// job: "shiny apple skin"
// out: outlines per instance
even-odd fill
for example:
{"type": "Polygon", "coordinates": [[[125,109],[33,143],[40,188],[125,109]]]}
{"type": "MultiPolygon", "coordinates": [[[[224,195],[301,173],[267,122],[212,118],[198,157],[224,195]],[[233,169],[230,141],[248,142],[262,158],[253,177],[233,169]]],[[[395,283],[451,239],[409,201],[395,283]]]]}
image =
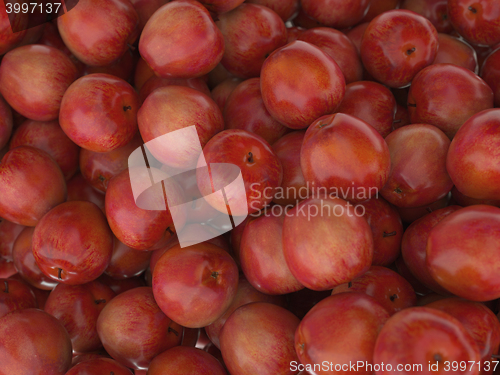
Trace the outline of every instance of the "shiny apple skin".
{"type": "Polygon", "coordinates": [[[241,241],[239,256],[242,270],[248,280],[255,288],[261,292],[272,295],[279,295],[286,294],[300,290],[304,287],[292,274],[286,262],[283,250],[282,240],[283,224],[286,212],[282,211],[281,215],[270,213],[250,221],[245,227],[241,241]]]}
{"type": "Polygon", "coordinates": [[[0,278],[0,318],[13,311],[28,308],[36,308],[37,306],[35,295],[31,288],[25,283],[21,281],[4,278],[0,278]]]}
{"type": "Polygon", "coordinates": [[[41,374],[64,375],[71,365],[72,351],[71,341],[63,325],[54,317],[38,309],[30,308],[11,312],[0,319],[0,357],[2,365],[0,369],[0,375],[26,375],[41,374]]]}
{"type": "Polygon", "coordinates": [[[62,100],[59,121],[62,129],[71,140],[81,147],[96,152],[108,152],[124,146],[131,141],[137,131],[137,112],[139,108],[138,96],[132,86],[123,80],[108,74],[94,73],[83,77],[74,82],[65,93],[62,100]]]}
{"type": "Polygon", "coordinates": [[[317,191],[319,187],[325,187],[329,195],[336,190],[328,191],[334,187],[345,200],[364,200],[370,198],[372,193],[381,189],[385,184],[389,175],[391,164],[389,149],[381,135],[369,124],[353,116],[341,113],[321,117],[312,123],[306,132],[301,150],[301,167],[306,182],[317,191]]]}
{"type": "Polygon", "coordinates": [[[469,70],[452,64],[434,64],[420,71],[415,77],[410,88],[408,98],[408,107],[411,123],[418,123],[431,124],[441,129],[451,140],[461,126],[473,115],[479,112],[493,107],[494,96],[491,88],[478,76],[469,70]]]}
{"type": "Polygon", "coordinates": [[[297,280],[307,288],[318,291],[330,289],[338,285],[351,280],[367,271],[371,264],[373,255],[373,236],[366,219],[354,214],[353,205],[339,198],[329,198],[325,199],[311,198],[299,203],[287,212],[283,226],[283,249],[286,261],[290,270],[297,280]],[[306,212],[316,212],[316,215],[306,215],[306,212]],[[349,253],[345,252],[346,247],[350,249],[349,253]],[[323,212],[321,216],[317,216],[319,212],[323,212]]]}
{"type": "Polygon", "coordinates": [[[120,294],[112,299],[105,307],[100,314],[97,321],[97,332],[106,351],[113,358],[121,364],[134,369],[146,369],[154,357],[166,350],[180,344],[182,336],[182,327],[164,314],[160,309],[154,299],[152,289],[148,287],[139,287],[120,294]]]}
{"type": "Polygon", "coordinates": [[[228,77],[214,87],[211,92],[211,96],[217,104],[222,112],[223,112],[228,98],[232,92],[243,80],[239,78],[235,77],[228,77]]]}
{"type": "Polygon", "coordinates": [[[4,258],[0,256],[0,277],[3,278],[8,278],[14,275],[18,274],[18,272],[14,265],[14,264],[13,260],[11,260],[4,258]]]}
{"type": "Polygon", "coordinates": [[[209,10],[211,14],[215,14],[217,15],[225,13],[230,11],[236,8],[244,2],[244,0],[204,0],[200,2],[200,3],[209,10]]]}
{"type": "Polygon", "coordinates": [[[86,284],[80,285],[72,285],[58,284],[51,292],[45,304],[44,311],[57,318],[63,325],[66,329],[71,339],[73,351],[81,353],[94,351],[100,349],[102,345],[97,333],[96,324],[99,314],[106,305],[116,294],[112,291],[110,287],[97,281],[93,281],[86,284]]]}
{"type": "Polygon", "coordinates": [[[369,22],[378,15],[383,13],[389,10],[395,9],[400,7],[400,0],[371,0],[367,12],[363,18],[358,25],[361,23],[365,23],[369,22]]]}
{"type": "Polygon", "coordinates": [[[0,68],[0,92],[12,108],[27,118],[38,121],[49,121],[57,119],[63,95],[66,90],[77,77],[77,70],[74,64],[64,53],[53,47],[33,44],[17,48],[4,55],[0,68]]]}
{"type": "Polygon", "coordinates": [[[152,252],[148,251],[141,251],[131,248],[120,241],[115,236],[114,241],[114,245],[112,255],[109,264],[104,273],[115,279],[123,279],[140,275],[142,273],[146,270],[149,265],[152,252]]]}
{"type": "Polygon", "coordinates": [[[282,307],[264,302],[254,302],[240,307],[231,314],[224,325],[220,335],[220,344],[223,360],[230,374],[249,375],[258,374],[291,375],[297,373],[290,369],[290,362],[298,360],[294,345],[294,333],[300,321],[296,316],[282,307]]]}
{"type": "Polygon", "coordinates": [[[295,15],[298,11],[300,5],[298,0],[282,0],[278,1],[274,0],[248,0],[247,3],[262,5],[268,7],[279,15],[281,19],[285,22],[291,19],[291,17],[295,15]]]}
{"type": "Polygon", "coordinates": [[[494,95],[494,103],[495,107],[500,107],[500,83],[499,85],[500,77],[500,48],[492,52],[485,60],[482,66],[480,75],[483,80],[490,86],[493,91],[494,95]]]}
{"type": "Polygon", "coordinates": [[[88,183],[100,192],[105,193],[110,180],[115,176],[128,167],[128,159],[131,153],[144,143],[137,132],[133,139],[125,145],[111,151],[102,153],[85,149],[81,149],[79,156],[79,165],[82,175],[88,183]]]}
{"type": "Polygon", "coordinates": [[[139,17],[138,31],[141,32],[149,19],[159,8],[169,2],[171,0],[130,0],[139,17]]]}
{"type": "Polygon", "coordinates": [[[219,361],[214,357],[201,349],[183,346],[177,346],[166,351],[155,357],[148,368],[148,375],[183,375],[187,374],[208,375],[227,375],[227,373],[219,361]]]}
{"type": "Polygon", "coordinates": [[[57,162],[67,181],[75,174],[78,168],[78,160],[80,148],[72,141],[68,137],[62,130],[57,120],[48,122],[40,122],[31,120],[27,120],[16,128],[9,145],[9,149],[24,145],[31,146],[45,151],[57,162]]]}
{"type": "MultiPolygon", "coordinates": [[[[173,225],[173,220],[169,209],[165,210],[147,210],[139,208],[135,202],[130,181],[129,169],[125,169],[110,180],[105,198],[105,210],[107,219],[112,231],[119,240],[128,246],[138,250],[146,250],[150,248],[163,238],[168,228],[173,225]]],[[[146,170],[144,176],[146,178],[143,183],[149,183],[146,170]]],[[[160,174],[160,170],[154,169],[153,172],[160,174]]],[[[165,205],[162,195],[162,201],[157,203],[165,205]]],[[[168,177],[165,173],[162,177],[168,177]]]]}
{"type": "Polygon", "coordinates": [[[472,44],[484,46],[494,46],[500,42],[500,4],[494,0],[448,0],[448,12],[449,18],[456,31],[466,40],[472,44]]]}
{"type": "Polygon", "coordinates": [[[428,237],[431,230],[435,226],[448,215],[462,208],[456,205],[452,205],[434,211],[413,222],[405,231],[401,243],[401,252],[404,263],[414,277],[425,286],[437,293],[445,295],[450,293],[434,280],[426,264],[426,249],[428,237]]]}
{"type": "Polygon", "coordinates": [[[34,227],[26,227],[19,235],[13,245],[12,254],[14,264],[20,276],[28,283],[34,287],[45,290],[52,290],[58,283],[58,282],[48,277],[41,271],[34,258],[32,250],[32,236],[33,238],[34,227]]]}
{"type": "Polygon", "coordinates": [[[408,307],[415,306],[417,299],[414,289],[409,282],[397,273],[388,268],[377,266],[371,266],[369,270],[359,277],[347,283],[342,284],[336,287],[332,291],[332,295],[347,292],[359,292],[364,293],[376,299],[387,311],[391,315],[408,307]]]}
{"type": "Polygon", "coordinates": [[[206,326],[212,323],[224,313],[230,305],[237,291],[238,279],[238,269],[236,264],[229,254],[217,246],[209,243],[202,243],[183,248],[176,245],[163,254],[156,264],[153,273],[153,291],[155,299],[163,312],[177,323],[189,328],[198,328],[206,326]]]}
{"type": "Polygon", "coordinates": [[[258,135],[265,139],[271,145],[283,136],[289,129],[280,123],[271,116],[264,105],[260,89],[260,78],[252,78],[240,83],[231,93],[226,100],[223,113],[225,125],[225,129],[243,129],[258,135]]]}
{"type": "Polygon", "coordinates": [[[111,64],[126,52],[129,44],[133,44],[138,35],[139,17],[131,2],[126,0],[80,0],[73,9],[57,18],[57,24],[60,35],[66,45],[78,59],[88,65],[101,66],[111,64]]]}
{"type": "MultiPolygon", "coordinates": [[[[492,354],[498,353],[500,342],[500,325],[499,321],[493,312],[487,307],[481,303],[463,300],[458,298],[446,298],[426,304],[426,307],[433,308],[443,311],[453,316],[460,321],[476,342],[478,346],[483,363],[491,360],[492,354]]],[[[482,371],[482,373],[488,373],[488,371],[482,371]]]]}
{"type": "MultiPolygon", "coordinates": [[[[324,361],[335,364],[348,364],[351,360],[354,364],[358,361],[370,363],[380,363],[373,360],[373,351],[377,336],[384,324],[389,319],[389,314],[383,306],[373,298],[363,293],[356,292],[352,293],[342,293],[330,296],[317,303],[306,315],[302,320],[295,334],[295,348],[302,364],[320,364],[324,361]],[[332,324],[333,320],[339,324],[332,324]]],[[[349,372],[339,372],[325,369],[324,374],[341,374],[349,372]]],[[[365,375],[371,374],[371,372],[361,369],[356,373],[365,375]]]]}
{"type": "MultiPolygon", "coordinates": [[[[280,186],[283,173],[281,163],[267,142],[259,136],[242,129],[228,129],[214,136],[203,149],[204,158],[207,164],[218,163],[231,163],[240,167],[246,193],[246,199],[229,194],[227,198],[231,208],[232,215],[240,216],[253,213],[261,209],[270,203],[273,198],[275,189],[280,186]]],[[[204,173],[197,174],[198,187],[207,200],[213,207],[222,212],[227,212],[226,205],[219,200],[208,200],[206,195],[213,193],[211,179],[207,179],[204,173]]],[[[200,157],[198,167],[202,166],[202,158],[200,157]]]]}
{"type": "Polygon", "coordinates": [[[397,107],[395,98],[391,91],[386,87],[376,82],[357,80],[360,82],[354,82],[347,85],[345,95],[341,105],[337,108],[336,112],[348,114],[356,117],[366,122],[376,129],[379,133],[384,138],[392,131],[394,119],[397,107]]]}
{"type": "Polygon", "coordinates": [[[0,256],[6,259],[12,260],[12,251],[14,243],[18,236],[22,231],[25,227],[22,225],[16,224],[4,219],[0,221],[0,256]]]}
{"type": "Polygon", "coordinates": [[[79,171],[75,176],[74,176],[67,182],[68,194],[68,201],[88,201],[93,203],[97,205],[104,213],[105,199],[105,195],[101,192],[92,187],[83,177],[79,171]]]}
{"type": "Polygon", "coordinates": [[[301,0],[301,7],[306,14],[326,26],[336,29],[348,28],[359,23],[365,15],[368,10],[370,0],[319,0],[301,0]]]}
{"type": "Polygon", "coordinates": [[[220,14],[216,23],[224,38],[225,48],[224,54],[221,60],[221,64],[232,74],[238,77],[245,78],[259,77],[263,61],[275,50],[283,46],[287,43],[287,33],[285,25],[282,19],[272,10],[262,5],[244,3],[228,13],[220,14]]]}
{"type": "Polygon", "coordinates": [[[469,118],[457,133],[450,146],[446,162],[447,169],[457,189],[463,194],[472,198],[494,200],[500,200],[500,168],[498,163],[500,159],[500,109],[489,109],[481,112],[469,118]]]}
{"type": "Polygon", "coordinates": [[[220,337],[221,331],[226,321],[235,310],[241,306],[254,302],[265,302],[275,304],[279,306],[286,307],[286,301],[284,296],[269,295],[261,292],[254,288],[250,282],[241,274],[238,281],[238,288],[236,294],[229,307],[222,316],[209,325],[205,327],[205,332],[212,343],[220,350],[220,337]]]}
{"type": "Polygon", "coordinates": [[[438,33],[448,33],[452,31],[453,27],[448,16],[447,9],[448,0],[403,0],[399,8],[413,11],[428,19],[435,27],[438,33]]]}
{"type": "Polygon", "coordinates": [[[12,133],[13,125],[13,121],[12,112],[10,107],[0,95],[0,149],[4,148],[9,141],[12,133]]]}
{"type": "Polygon", "coordinates": [[[451,35],[439,33],[438,36],[439,46],[437,54],[433,64],[449,63],[468,69],[477,75],[479,68],[476,52],[474,50],[469,44],[462,40],[451,35]]]}
{"type": "Polygon", "coordinates": [[[144,83],[139,92],[139,99],[142,104],[149,95],[155,90],[161,87],[169,86],[173,85],[178,86],[190,87],[203,93],[210,97],[212,96],[205,81],[201,78],[165,78],[153,76],[144,83]]]}
{"type": "Polygon", "coordinates": [[[82,75],[97,74],[95,73],[109,74],[124,80],[128,82],[135,68],[138,59],[138,55],[133,52],[129,48],[122,56],[112,63],[107,65],[101,66],[86,65],[83,71],[82,75]]]}
{"type": "Polygon", "coordinates": [[[368,26],[370,22],[365,22],[360,24],[359,24],[350,29],[346,32],[346,35],[351,41],[356,48],[358,55],[360,55],[360,50],[362,38],[364,34],[364,32],[368,26]]]}
{"type": "Polygon", "coordinates": [[[404,224],[405,223],[411,223],[426,215],[431,212],[448,206],[450,202],[450,197],[451,196],[447,195],[442,198],[430,204],[418,207],[410,208],[402,208],[394,206],[398,212],[404,224]]]}
{"type": "Polygon", "coordinates": [[[264,62],[261,72],[261,91],[264,103],[270,114],[277,120],[286,126],[295,129],[302,129],[307,127],[319,117],[332,112],[338,107],[345,94],[345,78],[337,63],[327,54],[317,47],[306,42],[297,40],[274,51],[264,62]]]}
{"type": "Polygon", "coordinates": [[[362,61],[368,73],[381,83],[394,88],[407,86],[419,71],[432,63],[437,53],[438,47],[437,31],[430,21],[414,12],[407,10],[398,9],[388,11],[378,16],[371,21],[363,36],[360,51],[362,61]]]}
{"type": "MultiPolygon", "coordinates": [[[[394,370],[398,364],[422,364],[422,373],[429,374],[446,374],[445,361],[465,361],[478,362],[481,358],[476,343],[460,322],[451,315],[435,309],[424,307],[410,307],[392,316],[383,327],[377,339],[373,356],[375,363],[385,363],[387,367],[390,364],[394,370]],[[439,371],[429,371],[429,363],[436,364],[436,360],[439,360],[439,371]],[[411,343],[411,345],[402,345],[402,343],[411,343]]],[[[457,373],[468,375],[479,375],[478,366],[473,366],[457,373]]],[[[377,375],[387,374],[391,371],[376,371],[377,375]]],[[[399,371],[400,374],[412,374],[412,371],[399,371]]]]}
{"type": "Polygon", "coordinates": [[[195,0],[182,0],[168,3],[158,9],[146,24],[140,37],[139,46],[140,54],[157,75],[161,77],[190,78],[199,77],[211,71],[221,61],[224,51],[224,40],[221,33],[214,23],[207,9],[195,0]],[[177,41],[165,46],[165,40],[177,41]]]}
{"type": "Polygon", "coordinates": [[[58,165],[46,152],[30,146],[21,146],[6,153],[0,163],[0,185],[2,192],[0,199],[0,216],[12,222],[27,226],[35,226],[43,216],[51,209],[67,199],[67,190],[64,177],[58,165]]]}
{"type": "Polygon", "coordinates": [[[385,138],[391,155],[391,172],[387,181],[380,193],[387,201],[399,207],[417,207],[429,204],[447,195],[454,185],[446,169],[446,159],[451,141],[438,127],[426,124],[412,124],[400,128],[394,131],[385,138]]]}
{"type": "Polygon", "coordinates": [[[330,56],[338,65],[344,75],[346,84],[362,80],[363,74],[363,67],[356,48],[348,37],[340,31],[331,28],[323,27],[318,27],[304,31],[298,36],[298,40],[304,41],[317,46],[330,56]]]}
{"type": "Polygon", "coordinates": [[[35,260],[44,274],[54,280],[70,285],[84,284],[94,280],[102,274],[108,265],[111,257],[113,246],[113,237],[105,217],[101,210],[94,203],[81,201],[73,201],[60,204],[47,213],[37,225],[33,234],[32,244],[35,260]]]}
{"type": "Polygon", "coordinates": [[[393,263],[400,254],[400,247],[403,234],[403,227],[401,219],[396,210],[386,201],[381,197],[374,197],[370,199],[359,203],[365,210],[364,216],[371,228],[374,240],[374,249],[372,265],[383,266],[387,266],[393,263]]]}
{"type": "Polygon", "coordinates": [[[500,233],[498,229],[500,225],[500,208],[486,205],[474,205],[459,210],[449,215],[433,228],[429,234],[426,251],[426,264],[433,278],[444,288],[457,296],[474,301],[489,301],[500,297],[499,263],[495,259],[495,254],[499,251],[500,233]],[[476,252],[479,247],[481,252],[476,252]]]}
{"type": "Polygon", "coordinates": [[[65,375],[94,375],[100,373],[104,374],[123,375],[133,375],[130,369],[120,364],[116,361],[112,359],[108,358],[93,358],[74,365],[65,375]]]}
{"type": "MultiPolygon", "coordinates": [[[[224,122],[222,114],[216,103],[208,96],[190,87],[174,86],[166,86],[156,90],[149,95],[138,112],[137,119],[141,136],[145,143],[170,132],[195,125],[201,145],[203,148],[210,139],[224,128],[224,122]]],[[[162,163],[175,168],[190,168],[195,165],[199,155],[197,151],[199,145],[190,145],[178,138],[176,144],[170,143],[168,149],[158,144],[148,144],[148,150],[162,163]]]]}

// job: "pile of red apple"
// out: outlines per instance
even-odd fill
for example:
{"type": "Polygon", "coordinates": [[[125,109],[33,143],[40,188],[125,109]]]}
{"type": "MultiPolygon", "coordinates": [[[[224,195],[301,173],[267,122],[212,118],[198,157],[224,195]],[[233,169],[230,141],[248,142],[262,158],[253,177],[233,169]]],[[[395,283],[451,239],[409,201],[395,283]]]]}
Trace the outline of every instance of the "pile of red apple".
{"type": "MultiPolygon", "coordinates": [[[[0,375],[153,375],[418,374],[500,374],[500,0],[115,0],[65,1],[58,17],[38,11],[16,12],[26,0],[0,0],[0,375]],[[132,173],[147,187],[151,178],[166,180],[174,171],[201,164],[202,157],[208,165],[219,163],[235,164],[241,171],[247,196],[240,199],[228,188],[225,200],[197,200],[190,211],[177,211],[175,226],[171,209],[147,210],[138,206],[130,180],[132,173]],[[204,154],[196,153],[198,140],[163,144],[151,142],[163,135],[195,125],[204,154]],[[145,145],[157,160],[145,169],[128,163],[131,153],[145,145]],[[232,217],[249,216],[232,230],[213,218],[230,207],[232,217]],[[176,232],[196,239],[201,233],[212,240],[182,247],[176,232]]],[[[170,208],[189,201],[192,195],[208,196],[220,189],[197,170],[187,189],[172,182],[165,191],[170,208]]],[[[43,0],[39,8],[48,9],[52,2],[43,0]]]]}

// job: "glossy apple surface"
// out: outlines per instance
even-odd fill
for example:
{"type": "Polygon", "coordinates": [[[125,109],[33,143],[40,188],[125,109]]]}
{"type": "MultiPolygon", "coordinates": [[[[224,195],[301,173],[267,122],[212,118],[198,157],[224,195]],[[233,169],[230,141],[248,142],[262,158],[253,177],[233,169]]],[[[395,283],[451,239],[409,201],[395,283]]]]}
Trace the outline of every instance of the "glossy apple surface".
{"type": "Polygon", "coordinates": [[[429,234],[426,252],[427,256],[426,263],[432,276],[439,284],[452,293],[460,297],[475,301],[488,301],[500,297],[500,280],[499,276],[500,263],[496,261],[493,254],[498,253],[500,232],[497,227],[500,223],[500,208],[486,205],[474,205],[459,210],[449,215],[433,228],[429,234]],[[477,248],[481,248],[481,252],[477,252],[477,248]]]}
{"type": "Polygon", "coordinates": [[[27,226],[35,226],[43,216],[51,209],[67,199],[67,190],[65,180],[60,168],[56,163],[46,152],[30,146],[20,146],[6,153],[0,163],[0,184],[2,193],[0,197],[0,216],[12,222],[27,226]]]}
{"type": "MultiPolygon", "coordinates": [[[[329,375],[339,373],[330,368],[329,363],[343,365],[353,362],[361,361],[361,363],[380,363],[373,359],[373,352],[376,338],[384,324],[389,317],[389,313],[373,298],[363,293],[342,293],[325,298],[314,306],[301,321],[295,333],[295,348],[301,363],[311,366],[326,361],[328,366],[321,371],[329,375]],[[333,318],[338,324],[330,324],[333,318]]],[[[367,368],[358,368],[357,374],[372,374],[367,368]]]]}
{"type": "Polygon", "coordinates": [[[453,27],[450,21],[447,10],[447,0],[405,0],[401,2],[401,9],[405,9],[413,11],[428,19],[435,27],[438,33],[448,33],[452,31],[453,27]]]}
{"type": "Polygon", "coordinates": [[[483,80],[490,86],[493,91],[494,95],[494,101],[495,107],[500,107],[500,85],[498,84],[500,75],[500,49],[497,49],[490,54],[488,56],[481,67],[481,71],[480,75],[483,80]]]}
{"type": "Polygon", "coordinates": [[[66,90],[77,77],[77,69],[70,59],[64,53],[53,47],[33,44],[14,49],[5,55],[0,66],[0,92],[12,108],[27,118],[38,121],[49,121],[57,119],[63,95],[66,90]]]}
{"type": "Polygon", "coordinates": [[[23,225],[16,224],[4,219],[0,221],[0,256],[4,258],[12,260],[12,251],[15,240],[24,228],[23,225]]]}
{"type": "Polygon", "coordinates": [[[474,50],[469,44],[462,40],[453,36],[447,34],[439,33],[438,36],[439,46],[437,54],[433,64],[449,63],[466,68],[477,74],[479,69],[479,67],[476,54],[474,50]]]}
{"type": "Polygon", "coordinates": [[[148,251],[141,251],[132,248],[119,241],[115,236],[112,255],[108,266],[104,272],[111,277],[117,279],[124,279],[130,277],[138,276],[146,270],[149,265],[152,252],[148,251]]]}
{"type": "Polygon", "coordinates": [[[355,25],[360,22],[368,10],[369,4],[369,0],[350,0],[346,1],[338,0],[322,0],[318,1],[310,0],[301,0],[301,7],[307,15],[323,24],[323,25],[338,29],[346,28],[355,25]]]}
{"type": "MultiPolygon", "coordinates": [[[[391,317],[385,324],[377,338],[373,356],[375,363],[386,363],[385,371],[378,371],[377,374],[388,374],[392,372],[386,369],[391,365],[394,370],[397,365],[404,364],[421,365],[424,372],[446,374],[445,364],[455,361],[479,361],[481,358],[476,344],[471,336],[460,322],[451,315],[438,310],[424,307],[411,307],[399,312],[391,317]],[[411,343],[411,345],[402,345],[402,343],[411,343]],[[431,371],[429,365],[434,365],[431,371]]],[[[475,375],[479,374],[478,365],[464,369],[460,374],[475,375]]],[[[411,365],[408,370],[399,372],[403,374],[413,373],[411,365]]]]}
{"type": "Polygon", "coordinates": [[[189,374],[210,375],[228,375],[219,361],[214,357],[201,349],[183,346],[177,346],[166,351],[155,357],[148,368],[148,375],[180,375],[189,374]]]}
{"type": "Polygon", "coordinates": [[[369,124],[353,116],[341,113],[319,117],[307,130],[301,149],[301,166],[304,177],[310,188],[316,190],[316,195],[325,193],[318,188],[326,189],[327,194],[336,194],[343,199],[357,201],[368,199],[377,191],[385,185],[391,168],[389,149],[381,135],[369,124]]]}
{"type": "Polygon", "coordinates": [[[155,301],[151,287],[138,287],[118,295],[109,302],[99,315],[97,322],[97,331],[100,339],[107,353],[121,364],[136,369],[146,369],[154,357],[166,350],[180,344],[182,336],[182,327],[173,321],[162,312],[155,301]]]}
{"type": "Polygon", "coordinates": [[[429,204],[447,195],[454,185],[446,169],[447,154],[450,146],[450,141],[443,131],[436,127],[428,124],[412,124],[399,128],[391,133],[385,138],[391,155],[391,172],[385,185],[379,193],[389,202],[399,207],[417,207],[429,204]]]}
{"type": "Polygon", "coordinates": [[[461,194],[477,199],[500,200],[500,190],[498,181],[500,181],[500,168],[498,163],[500,156],[498,145],[500,144],[500,109],[492,109],[483,111],[469,118],[457,133],[450,146],[446,162],[447,169],[453,182],[461,194]]]}
{"type": "Polygon", "coordinates": [[[139,97],[140,103],[143,103],[149,95],[155,90],[161,87],[170,86],[172,85],[177,86],[183,86],[192,88],[197,90],[211,97],[210,91],[205,81],[201,78],[164,78],[156,76],[151,76],[142,86],[139,92],[139,97]]]}
{"type": "Polygon", "coordinates": [[[247,3],[259,4],[265,6],[269,8],[278,14],[284,22],[288,21],[290,18],[296,14],[299,8],[299,0],[278,0],[280,1],[272,0],[248,0],[247,3]]]}
{"type": "Polygon", "coordinates": [[[80,0],[74,8],[57,18],[57,26],[64,43],[79,60],[89,65],[103,66],[112,63],[125,53],[129,44],[133,44],[138,36],[139,16],[130,1],[124,0],[80,0]]]}
{"type": "Polygon", "coordinates": [[[317,198],[310,198],[299,203],[286,213],[283,226],[283,250],[288,267],[297,280],[307,288],[319,291],[330,289],[338,285],[351,280],[367,271],[371,264],[373,255],[373,236],[370,228],[365,218],[356,215],[352,204],[338,198],[321,199],[317,198]],[[351,250],[345,253],[346,248],[351,250]]]}
{"type": "Polygon", "coordinates": [[[94,375],[98,373],[117,375],[130,375],[134,374],[128,368],[109,358],[93,358],[79,363],[73,366],[65,375],[94,375]]]}
{"type": "Polygon", "coordinates": [[[306,42],[297,40],[274,51],[264,62],[261,72],[261,90],[264,104],[272,116],[284,125],[293,129],[300,129],[308,127],[314,120],[321,116],[332,112],[338,107],[345,93],[345,80],[342,72],[337,63],[327,54],[317,47],[306,42]]]}
{"type": "Polygon", "coordinates": [[[141,32],[149,19],[159,8],[169,2],[171,0],[130,0],[137,13],[139,17],[138,31],[141,32]]]}
{"type": "Polygon", "coordinates": [[[105,217],[101,210],[94,203],[81,201],[73,201],[60,204],[47,213],[37,225],[33,234],[33,254],[38,265],[45,275],[57,281],[71,285],[84,284],[94,280],[102,274],[108,265],[111,257],[113,246],[113,237],[105,217]]]}
{"type": "Polygon", "coordinates": [[[388,11],[378,16],[371,21],[364,33],[361,44],[360,51],[362,61],[368,73],[381,83],[394,88],[407,86],[419,71],[431,64],[435,58],[438,47],[437,31],[430,21],[414,12],[406,10],[399,9],[388,11]]]}
{"type": "Polygon", "coordinates": [[[492,89],[478,76],[469,70],[452,64],[434,64],[420,71],[415,77],[410,88],[408,99],[408,107],[411,123],[418,123],[431,124],[441,129],[451,140],[461,126],[473,115],[481,111],[492,108],[494,97],[492,89]]]}
{"type": "Polygon", "coordinates": [[[294,345],[294,334],[300,321],[296,316],[282,307],[264,302],[254,302],[240,307],[231,314],[224,325],[220,337],[220,346],[224,362],[231,374],[250,375],[257,373],[288,374],[294,374],[290,369],[290,362],[298,360],[294,345]]]}
{"type": "Polygon", "coordinates": [[[0,369],[0,375],[16,374],[23,375],[43,374],[64,375],[71,365],[71,354],[72,348],[70,339],[64,327],[56,318],[41,310],[30,308],[11,312],[0,319],[0,357],[2,365],[0,369]]]}
{"type": "Polygon", "coordinates": [[[140,37],[139,46],[140,54],[157,75],[163,77],[192,78],[201,76],[211,71],[220,61],[224,52],[224,41],[221,33],[214,23],[208,11],[199,2],[192,0],[182,0],[168,3],[161,7],[154,13],[146,24],[140,37]],[[173,41],[166,45],[165,40],[173,41]]]}
{"type": "Polygon", "coordinates": [[[83,177],[79,172],[74,176],[67,182],[68,196],[68,201],[88,201],[96,204],[100,209],[104,210],[104,205],[105,195],[101,192],[92,187],[83,177]]]}
{"type": "Polygon", "coordinates": [[[5,278],[0,278],[0,318],[12,311],[29,308],[36,308],[37,306],[35,295],[31,288],[24,282],[17,280],[13,280],[5,278]]]}

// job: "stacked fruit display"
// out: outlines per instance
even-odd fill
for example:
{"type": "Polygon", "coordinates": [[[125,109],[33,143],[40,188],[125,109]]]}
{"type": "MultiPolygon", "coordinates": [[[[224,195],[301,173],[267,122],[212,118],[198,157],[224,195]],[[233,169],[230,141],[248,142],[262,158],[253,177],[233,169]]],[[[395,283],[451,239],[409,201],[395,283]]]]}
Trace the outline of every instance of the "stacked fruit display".
{"type": "Polygon", "coordinates": [[[228,375],[457,373],[474,375],[500,373],[500,148],[500,0],[89,0],[27,3],[20,0],[3,0],[0,9],[0,375],[228,375]],[[43,16],[58,4],[62,9],[47,22],[43,16]],[[198,136],[172,138],[194,127],[198,136]]]}

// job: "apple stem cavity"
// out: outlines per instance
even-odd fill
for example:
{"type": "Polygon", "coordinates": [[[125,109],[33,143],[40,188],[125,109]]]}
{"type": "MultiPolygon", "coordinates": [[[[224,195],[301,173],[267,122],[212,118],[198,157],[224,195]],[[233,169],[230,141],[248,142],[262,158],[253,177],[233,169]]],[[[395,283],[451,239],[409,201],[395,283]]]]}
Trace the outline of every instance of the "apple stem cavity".
{"type": "Polygon", "coordinates": [[[388,233],[384,231],[383,234],[384,239],[386,237],[394,236],[398,233],[396,231],[390,232],[388,233]]]}
{"type": "Polygon", "coordinates": [[[173,332],[177,337],[179,336],[179,332],[176,330],[170,327],[168,327],[168,332],[173,332]]]}
{"type": "Polygon", "coordinates": [[[394,188],[394,192],[398,194],[401,194],[402,192],[402,191],[398,186],[395,190],[394,188]]]}
{"type": "Polygon", "coordinates": [[[392,301],[390,302],[394,302],[398,297],[397,294],[394,294],[389,297],[389,299],[392,301]]]}
{"type": "Polygon", "coordinates": [[[219,274],[217,271],[213,271],[211,274],[211,278],[212,276],[214,279],[218,279],[217,278],[219,274]]]}
{"type": "Polygon", "coordinates": [[[415,52],[416,48],[414,47],[412,48],[407,50],[406,52],[409,57],[411,54],[415,52]]]}
{"type": "Polygon", "coordinates": [[[434,354],[433,359],[437,362],[442,362],[443,358],[442,357],[439,353],[435,353],[437,354],[434,354]]]}
{"type": "Polygon", "coordinates": [[[132,110],[132,107],[130,106],[124,106],[123,109],[126,113],[127,110],[132,110]]]}
{"type": "Polygon", "coordinates": [[[248,162],[253,163],[254,163],[253,155],[252,152],[249,152],[248,155],[248,162]]]}
{"type": "Polygon", "coordinates": [[[4,293],[9,293],[9,288],[8,281],[6,280],[4,280],[5,290],[4,288],[4,293]]]}
{"type": "Polygon", "coordinates": [[[477,9],[471,6],[469,6],[468,9],[470,11],[474,14],[475,14],[477,13],[477,9]]]}

